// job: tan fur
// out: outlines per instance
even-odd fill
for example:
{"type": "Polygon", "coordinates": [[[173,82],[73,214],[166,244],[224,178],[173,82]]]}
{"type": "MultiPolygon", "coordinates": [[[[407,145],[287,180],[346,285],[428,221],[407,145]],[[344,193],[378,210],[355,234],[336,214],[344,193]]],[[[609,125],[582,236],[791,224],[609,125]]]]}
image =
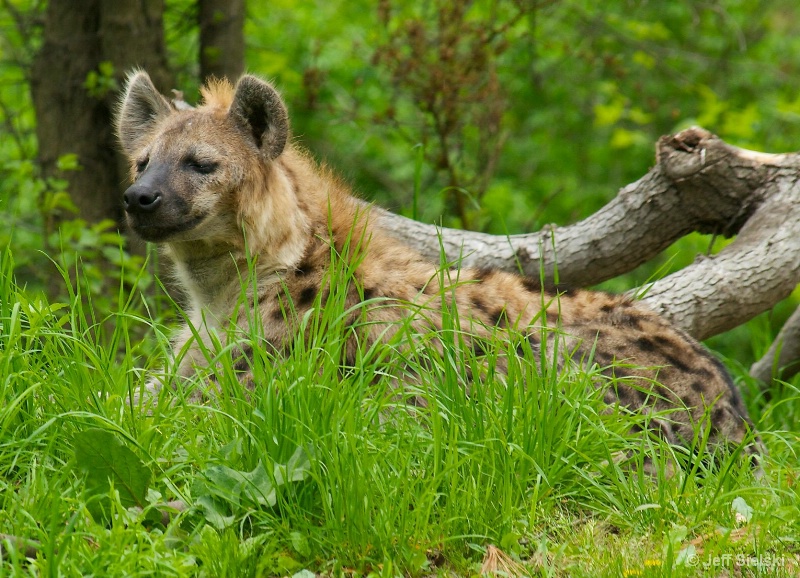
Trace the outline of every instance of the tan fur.
{"type": "MultiPolygon", "coordinates": [[[[417,332],[431,332],[442,328],[442,304],[455,300],[467,341],[488,338],[498,332],[519,331],[535,351],[571,353],[576,363],[596,362],[607,376],[616,378],[616,391],[608,391],[607,399],[635,408],[686,408],[660,424],[669,440],[687,442],[706,411],[710,411],[714,439],[741,442],[749,427],[747,412],[724,367],[698,343],[650,311],[624,297],[581,291],[559,295],[542,292],[532,280],[497,271],[470,269],[443,272],[370,222],[369,210],[353,198],[348,187],[291,143],[284,103],[270,85],[246,75],[235,88],[226,82],[216,82],[203,89],[204,104],[193,110],[176,110],[158,95],[144,72],[131,76],[118,118],[119,137],[132,163],[133,185],[124,194],[131,226],[146,239],[161,243],[176,265],[178,275],[190,297],[190,321],[204,339],[232,322],[247,327],[248,311],[231,320],[247,267],[246,248],[255,258],[257,289],[250,299],[262,322],[265,342],[279,353],[289,347],[297,330],[295,322],[325,297],[324,279],[331,264],[331,248],[343,253],[349,239],[359,247],[361,261],[346,296],[347,308],[368,301],[360,310],[367,320],[348,344],[346,363],[353,364],[357,345],[388,338],[416,307],[419,312],[410,323],[417,332]],[[565,336],[544,329],[559,327],[565,336]],[[614,366],[618,361],[632,367],[614,366]]],[[[205,362],[196,343],[192,344],[178,371],[186,377],[205,362]]],[[[176,350],[194,339],[188,326],[177,335],[176,350]]]]}

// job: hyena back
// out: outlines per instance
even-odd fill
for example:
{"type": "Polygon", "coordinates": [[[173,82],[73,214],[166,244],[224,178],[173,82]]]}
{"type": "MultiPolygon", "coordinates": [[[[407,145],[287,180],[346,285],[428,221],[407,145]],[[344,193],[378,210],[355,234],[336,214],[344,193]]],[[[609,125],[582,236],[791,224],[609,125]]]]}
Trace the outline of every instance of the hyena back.
{"type": "MultiPolygon", "coordinates": [[[[214,82],[203,89],[203,104],[196,109],[180,109],[159,94],[145,72],[131,74],[117,118],[118,136],[131,164],[132,183],[123,196],[129,226],[143,239],[160,244],[173,262],[190,301],[190,323],[205,341],[211,329],[221,329],[234,322],[246,327],[247,314],[232,319],[242,291],[240,272],[248,270],[248,255],[253,256],[257,289],[249,297],[262,322],[264,345],[279,351],[288,347],[298,329],[291,319],[300,318],[322,298],[333,249],[342,252],[349,239],[360,239],[362,254],[346,297],[348,309],[366,301],[361,313],[367,321],[358,342],[386,339],[403,319],[419,331],[441,330],[443,295],[451,296],[466,334],[485,336],[513,329],[522,333],[534,350],[553,348],[541,325],[558,326],[565,337],[560,349],[581,358],[589,355],[617,379],[614,391],[609,388],[605,399],[644,411],[679,409],[659,425],[670,442],[691,442],[697,422],[710,415],[712,441],[742,442],[751,426],[741,397],[721,363],[689,336],[629,298],[585,291],[550,296],[530,279],[494,270],[463,269],[449,288],[435,266],[370,222],[369,212],[333,174],[318,165],[291,143],[287,110],[278,92],[269,84],[253,76],[243,76],[234,87],[226,82],[214,82]],[[408,321],[411,309],[403,303],[422,306],[426,313],[408,321]],[[297,315],[287,315],[287,294],[297,315]],[[613,365],[624,360],[626,368],[613,365]]],[[[195,343],[179,365],[179,373],[185,377],[207,362],[195,343]]],[[[194,337],[188,325],[175,338],[178,350],[194,337]]],[[[346,347],[352,363],[357,341],[354,336],[346,347]]]]}

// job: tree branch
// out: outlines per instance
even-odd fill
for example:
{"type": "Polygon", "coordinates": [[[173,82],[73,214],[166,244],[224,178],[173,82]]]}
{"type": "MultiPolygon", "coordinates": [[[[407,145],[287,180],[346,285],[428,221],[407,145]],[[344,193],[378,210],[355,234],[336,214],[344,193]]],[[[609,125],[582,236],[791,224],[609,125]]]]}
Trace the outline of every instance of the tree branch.
{"type": "Polygon", "coordinates": [[[438,259],[442,249],[449,261],[461,258],[465,266],[493,266],[539,278],[541,268],[547,286],[554,287],[557,269],[559,284],[578,287],[595,284],[625,273],[655,256],[679,238],[693,231],[738,237],[715,257],[700,258],[692,265],[649,286],[643,301],[700,340],[741,324],[787,297],[800,280],[800,204],[795,201],[800,195],[800,156],[796,154],[765,154],[731,146],[704,129],[695,127],[658,140],[657,165],[638,181],[627,186],[601,210],[581,222],[565,227],[550,226],[539,232],[505,237],[435,227],[379,211],[380,225],[431,259],[438,259]]]}
{"type": "Polygon", "coordinates": [[[772,378],[788,380],[800,371],[800,307],[790,316],[767,352],[762,358],[751,366],[750,375],[766,384],[770,383],[772,378]]]}

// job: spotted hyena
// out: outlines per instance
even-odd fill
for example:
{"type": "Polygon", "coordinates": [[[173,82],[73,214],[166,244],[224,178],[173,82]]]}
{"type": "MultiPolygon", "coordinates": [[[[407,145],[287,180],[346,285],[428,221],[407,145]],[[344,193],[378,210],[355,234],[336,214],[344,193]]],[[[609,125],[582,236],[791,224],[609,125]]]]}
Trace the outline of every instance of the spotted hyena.
{"type": "Polygon", "coordinates": [[[234,322],[246,328],[248,315],[256,310],[263,325],[263,346],[279,351],[288,348],[298,330],[296,321],[322,300],[333,249],[347,258],[347,244],[358,238],[362,247],[344,300],[366,320],[348,342],[345,363],[353,364],[356,347],[387,338],[402,321],[420,333],[441,330],[443,302],[456,306],[462,328],[475,339],[514,329],[534,351],[554,348],[555,335],[563,335],[560,350],[571,352],[572,358],[591,359],[616,379],[605,398],[632,408],[681,409],[659,424],[670,441],[692,441],[695,423],[710,414],[713,441],[742,442],[751,426],[741,397],[721,363],[693,339],[651,311],[625,297],[581,290],[553,296],[542,291],[537,281],[490,269],[463,269],[443,276],[436,266],[380,229],[345,184],[291,143],[287,108],[272,85],[253,76],[243,76],[234,87],[226,82],[213,82],[202,90],[203,104],[196,109],[180,109],[160,95],[145,72],[131,74],[117,118],[118,135],[130,163],[133,183],[122,196],[130,227],[143,239],[160,244],[173,263],[189,299],[189,323],[176,335],[176,350],[188,346],[178,372],[187,377],[206,362],[192,331],[202,339],[234,322]],[[242,293],[241,274],[249,265],[255,268],[256,287],[249,294],[252,308],[236,308],[242,293]],[[560,327],[560,333],[540,331],[544,324],[560,327]],[[426,313],[413,316],[411,304],[426,313]]]}

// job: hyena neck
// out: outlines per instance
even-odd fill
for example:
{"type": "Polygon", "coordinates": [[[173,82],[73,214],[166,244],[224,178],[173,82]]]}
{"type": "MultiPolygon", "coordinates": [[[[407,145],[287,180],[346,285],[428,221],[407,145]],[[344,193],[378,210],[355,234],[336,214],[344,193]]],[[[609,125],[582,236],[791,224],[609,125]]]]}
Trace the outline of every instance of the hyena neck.
{"type": "MultiPolygon", "coordinates": [[[[284,211],[281,215],[281,221],[297,223],[291,230],[294,236],[292,240],[283,244],[281,250],[286,258],[279,270],[292,271],[307,265],[307,261],[312,254],[319,255],[322,247],[327,247],[327,255],[332,248],[341,255],[344,251],[352,256],[366,251],[372,239],[381,234],[370,222],[370,206],[356,198],[349,187],[325,167],[320,167],[301,151],[290,149],[281,159],[276,168],[283,176],[277,181],[286,180],[293,193],[293,211],[284,211]]],[[[271,246],[267,253],[274,254],[274,250],[271,246]]]]}
{"type": "Polygon", "coordinates": [[[248,279],[249,265],[245,252],[237,246],[220,244],[212,247],[200,242],[181,242],[166,245],[166,253],[174,265],[176,274],[189,298],[192,309],[196,310],[203,309],[213,312],[218,310],[222,314],[228,307],[232,299],[235,300],[241,292],[242,280],[248,279]]]}

